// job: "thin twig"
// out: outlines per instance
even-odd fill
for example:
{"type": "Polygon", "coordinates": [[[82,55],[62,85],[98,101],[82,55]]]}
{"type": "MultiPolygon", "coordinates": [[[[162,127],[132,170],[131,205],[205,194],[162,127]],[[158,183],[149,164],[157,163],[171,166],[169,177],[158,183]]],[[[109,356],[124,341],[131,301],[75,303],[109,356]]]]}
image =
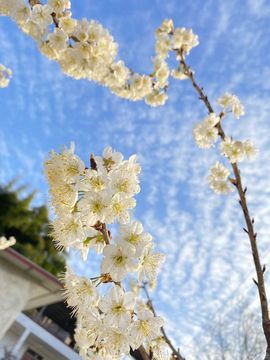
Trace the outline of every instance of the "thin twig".
{"type": "MultiPolygon", "coordinates": [[[[257,244],[257,235],[254,230],[254,219],[250,216],[246,198],[246,188],[242,184],[241,174],[237,163],[231,164],[235,178],[234,184],[236,188],[240,198],[239,202],[243,213],[247,228],[245,231],[248,235],[250,242],[253,258],[257,276],[257,280],[256,281],[259,294],[262,320],[262,325],[267,345],[265,360],[270,359],[270,323],[267,298],[265,289],[264,276],[264,269],[261,265],[259,252],[257,244]]],[[[202,100],[209,113],[214,113],[213,108],[208,98],[201,87],[196,82],[192,71],[185,61],[184,53],[180,51],[180,63],[184,72],[188,77],[192,83],[193,86],[199,95],[200,100],[202,100]]],[[[224,140],[226,136],[224,131],[220,122],[216,126],[218,130],[220,138],[224,140]]]]}
{"type": "MultiPolygon", "coordinates": [[[[182,357],[179,350],[176,350],[172,343],[168,337],[165,331],[164,327],[161,327],[161,332],[165,341],[172,351],[172,356],[173,354],[174,359],[179,360],[184,360],[186,359],[182,357]]],[[[147,287],[147,283],[142,283],[144,284],[140,287],[143,289],[147,299],[147,303],[154,316],[157,316],[153,304],[153,302],[149,294],[147,287]]]]}
{"type": "Polygon", "coordinates": [[[152,359],[150,357],[143,346],[140,346],[138,349],[139,352],[143,360],[148,360],[152,359]]]}

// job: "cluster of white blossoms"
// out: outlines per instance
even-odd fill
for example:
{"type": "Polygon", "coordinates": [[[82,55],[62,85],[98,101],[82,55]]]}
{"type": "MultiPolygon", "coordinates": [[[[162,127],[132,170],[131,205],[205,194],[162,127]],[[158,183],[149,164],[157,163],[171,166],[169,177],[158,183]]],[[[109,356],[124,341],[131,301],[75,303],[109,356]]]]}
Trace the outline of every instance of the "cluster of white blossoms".
{"type": "MultiPolygon", "coordinates": [[[[208,149],[215,145],[219,138],[219,128],[221,120],[226,116],[226,110],[231,110],[235,117],[238,118],[244,114],[244,107],[236,96],[230,93],[226,93],[217,101],[222,108],[222,112],[218,115],[214,113],[210,113],[203,121],[195,125],[193,130],[193,134],[196,144],[201,148],[208,149]]],[[[227,158],[231,164],[242,161],[246,158],[250,159],[257,154],[258,151],[250,140],[243,141],[237,141],[227,137],[223,138],[221,136],[221,143],[220,148],[221,154],[227,158]]],[[[214,192],[228,194],[232,189],[232,184],[229,180],[229,170],[224,167],[221,163],[217,162],[214,167],[210,170],[210,174],[208,178],[210,188],[216,191],[214,192]]]]}
{"type": "Polygon", "coordinates": [[[220,147],[221,149],[221,154],[223,155],[229,159],[230,163],[234,163],[242,161],[246,158],[250,159],[256,155],[258,151],[254,146],[252,142],[249,140],[244,141],[244,142],[232,140],[231,138],[227,137],[222,142],[220,147]]]}
{"type": "Polygon", "coordinates": [[[156,32],[156,55],[153,60],[154,69],[150,75],[142,75],[128,68],[122,60],[117,60],[118,46],[108,31],[97,21],[84,19],[78,20],[72,17],[70,0],[49,0],[44,5],[38,0],[0,0],[0,14],[10,16],[24,32],[33,38],[37,43],[41,52],[50,59],[58,62],[64,73],[76,79],[84,78],[95,81],[108,87],[114,93],[121,97],[136,101],[143,99],[151,106],[163,105],[168,98],[167,93],[168,79],[170,74],[177,79],[187,78],[180,68],[170,71],[167,61],[170,52],[174,50],[178,58],[180,51],[184,57],[192,48],[198,45],[198,36],[194,34],[191,29],[179,28],[174,29],[173,20],[165,20],[156,32]]]}
{"type": "Polygon", "coordinates": [[[14,245],[16,243],[16,239],[13,236],[8,239],[4,236],[1,236],[0,239],[0,250],[3,250],[14,245]]]}
{"type": "Polygon", "coordinates": [[[7,68],[2,64],[0,64],[0,88],[4,88],[8,86],[11,78],[12,77],[12,73],[11,69],[7,68]]]}
{"type": "Polygon", "coordinates": [[[206,149],[212,147],[214,144],[218,139],[218,130],[216,126],[220,121],[220,117],[213,113],[211,113],[200,123],[197,124],[194,128],[193,132],[194,138],[197,144],[200,148],[204,148],[206,149]]]}
{"type": "Polygon", "coordinates": [[[224,111],[228,110],[232,112],[237,119],[238,119],[245,114],[244,107],[237,96],[227,92],[220,98],[218,100],[219,105],[223,108],[224,111]]]}
{"type": "Polygon", "coordinates": [[[213,167],[211,168],[210,173],[208,177],[208,180],[210,188],[215,192],[219,194],[227,194],[233,191],[233,187],[232,184],[229,179],[230,171],[221,163],[217,161],[213,167]]]}
{"type": "Polygon", "coordinates": [[[130,276],[139,285],[146,282],[151,283],[155,282],[159,266],[164,260],[164,255],[153,252],[154,248],[151,235],[145,232],[140,222],[131,220],[130,211],[136,204],[134,197],[140,190],[138,176],[141,169],[134,154],[128,160],[124,160],[122,154],[114,151],[109,147],[105,149],[102,156],[91,156],[89,168],[85,167],[83,161],[74,154],[74,144],[69,148],[65,148],[61,153],[51,152],[49,159],[45,163],[45,170],[50,189],[51,201],[56,215],[53,225],[54,237],[58,247],[65,249],[73,248],[80,251],[85,261],[90,248],[101,256],[100,274],[91,280],[85,277],[78,276],[68,268],[64,277],[68,305],[73,307],[77,317],[76,339],[83,359],[120,359],[129,353],[130,347],[135,350],[142,345],[148,348],[155,340],[155,346],[160,335],[160,329],[163,324],[163,320],[152,313],[146,306],[142,306],[135,291],[125,291],[125,286],[130,276]],[[113,240],[107,225],[119,222],[119,230],[113,240]]]}

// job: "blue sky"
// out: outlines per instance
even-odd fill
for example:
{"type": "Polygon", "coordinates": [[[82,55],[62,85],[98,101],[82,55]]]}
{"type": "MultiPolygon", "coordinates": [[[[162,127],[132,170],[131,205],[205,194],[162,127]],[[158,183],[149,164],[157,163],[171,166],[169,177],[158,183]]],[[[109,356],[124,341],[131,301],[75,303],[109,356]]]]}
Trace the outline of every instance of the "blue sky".
{"type": "MultiPolygon", "coordinates": [[[[57,64],[49,61],[39,53],[33,40],[21,33],[10,19],[2,17],[0,21],[0,62],[13,69],[14,76],[9,87],[0,91],[0,170],[0,181],[5,182],[16,176],[21,176],[21,182],[38,191],[36,204],[48,201],[47,190],[42,170],[43,161],[50,149],[60,149],[62,145],[75,141],[78,154],[87,162],[90,153],[100,154],[105,146],[110,145],[128,156],[137,152],[143,167],[141,182],[142,191],[137,198],[138,204],[135,215],[154,236],[158,249],[166,253],[167,259],[160,276],[158,286],[153,295],[158,311],[167,317],[169,332],[188,358],[197,357],[194,343],[202,341],[211,319],[226,313],[247,293],[253,308],[258,306],[255,287],[251,281],[254,274],[248,240],[242,230],[242,222],[235,194],[225,197],[218,197],[209,190],[206,179],[208,169],[219,157],[217,149],[206,151],[198,150],[192,139],[192,127],[207,114],[189,83],[172,81],[169,90],[169,99],[164,107],[153,109],[141,102],[129,102],[112,95],[109,90],[87,81],[76,81],[62,74],[57,64]]],[[[191,27],[199,35],[200,45],[193,50],[188,60],[195,70],[197,78],[213,102],[226,91],[232,91],[240,97],[246,108],[246,116],[238,121],[229,117],[223,123],[227,132],[240,139],[252,138],[261,151],[255,162],[241,164],[243,177],[248,186],[248,197],[255,222],[264,263],[270,262],[269,241],[270,188],[269,101],[270,79],[270,3],[262,0],[207,0],[203,1],[175,0],[74,0],[72,6],[74,17],[99,20],[109,30],[119,44],[119,55],[129,67],[144,73],[151,71],[151,58],[154,54],[154,32],[164,18],[172,18],[177,26],[191,27]]],[[[90,272],[92,259],[85,266],[75,256],[70,262],[81,272],[90,272]]]]}

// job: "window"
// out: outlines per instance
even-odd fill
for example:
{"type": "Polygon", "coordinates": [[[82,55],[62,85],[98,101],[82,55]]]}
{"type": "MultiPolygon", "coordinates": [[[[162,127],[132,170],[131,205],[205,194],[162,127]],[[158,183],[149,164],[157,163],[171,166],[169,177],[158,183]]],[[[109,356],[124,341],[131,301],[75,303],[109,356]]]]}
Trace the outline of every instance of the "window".
{"type": "Polygon", "coordinates": [[[20,359],[23,360],[43,360],[43,357],[37,353],[33,350],[32,349],[28,349],[24,354],[22,358],[20,359]]]}

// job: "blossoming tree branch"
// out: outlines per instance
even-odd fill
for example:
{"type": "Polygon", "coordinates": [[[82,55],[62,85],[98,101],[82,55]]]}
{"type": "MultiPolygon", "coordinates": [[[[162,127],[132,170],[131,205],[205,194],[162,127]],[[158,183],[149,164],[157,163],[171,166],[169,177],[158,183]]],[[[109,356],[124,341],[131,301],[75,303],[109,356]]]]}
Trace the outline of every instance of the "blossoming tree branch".
{"type": "Polygon", "coordinates": [[[82,161],[74,153],[74,146],[60,153],[52,152],[50,158],[45,164],[45,168],[50,187],[51,198],[56,216],[53,226],[55,239],[59,248],[74,248],[81,251],[82,257],[86,261],[89,249],[93,249],[103,256],[100,268],[100,274],[91,279],[75,275],[72,270],[68,268],[64,277],[68,305],[74,308],[77,318],[77,326],[75,338],[80,349],[80,355],[85,359],[117,359],[130,353],[130,347],[134,350],[138,349],[142,352],[142,345],[154,351],[164,342],[161,336],[160,329],[163,324],[163,320],[157,316],[142,302],[136,300],[140,283],[149,282],[155,282],[158,268],[164,259],[163,255],[155,253],[151,235],[144,232],[142,224],[137,221],[131,221],[129,210],[134,208],[136,204],[134,197],[140,190],[138,176],[140,169],[135,156],[131,156],[128,160],[123,160],[122,154],[114,151],[110,148],[105,149],[102,157],[96,156],[91,158],[91,167],[87,168],[82,161]],[[117,222],[120,224],[119,232],[113,240],[107,225],[117,222]],[[132,291],[126,291],[125,278],[134,273],[132,291]]]}
{"type": "MultiPolygon", "coordinates": [[[[128,353],[130,348],[139,349],[142,359],[183,359],[179,351],[175,349],[165,334],[162,319],[156,315],[145,283],[154,281],[158,268],[164,257],[153,252],[152,237],[143,231],[142,224],[130,219],[129,211],[136,206],[134,196],[139,190],[138,176],[140,169],[135,156],[127,160],[110,148],[105,149],[102,157],[92,157],[88,169],[74,153],[74,147],[60,153],[52,152],[45,165],[53,206],[55,210],[54,233],[59,248],[73,247],[80,250],[85,260],[90,247],[102,255],[100,275],[92,279],[79,277],[68,268],[64,278],[68,304],[73,307],[78,319],[76,338],[82,357],[86,359],[106,359],[119,358],[128,353]],[[148,308],[135,297],[139,288],[144,289],[148,302],[148,308]],[[115,222],[120,222],[119,233],[113,238],[107,226],[115,222]],[[131,273],[135,274],[135,284],[128,292],[126,279],[131,273]],[[107,292],[97,290],[102,287],[111,287],[107,292]]],[[[261,264],[257,242],[257,234],[254,229],[254,219],[250,214],[246,197],[247,188],[243,185],[238,163],[255,155],[257,151],[250,140],[236,140],[225,133],[222,124],[228,113],[232,112],[237,119],[244,115],[244,107],[235,95],[227,93],[218,99],[219,111],[215,112],[214,107],[195,78],[193,70],[189,67],[186,58],[192,48],[199,44],[198,37],[190,30],[183,28],[174,28],[172,20],[165,20],[156,32],[156,53],[153,59],[153,70],[151,74],[139,74],[117,58],[118,46],[109,32],[99,23],[93,20],[77,20],[72,17],[70,0],[48,0],[46,4],[36,0],[0,0],[0,12],[14,19],[21,30],[35,40],[41,52],[51,60],[57,61],[64,73],[76,79],[89,79],[107,87],[116,95],[133,101],[142,100],[153,107],[166,103],[170,76],[180,80],[189,80],[206,108],[207,116],[193,129],[194,139],[201,149],[210,149],[220,140],[220,153],[229,164],[231,170],[218,160],[212,167],[208,178],[210,187],[218,194],[227,194],[236,189],[246,226],[243,230],[248,234],[257,277],[254,281],[258,289],[261,308],[262,325],[267,345],[265,359],[270,360],[270,324],[267,298],[264,279],[265,268],[261,264]],[[177,61],[177,67],[171,69],[167,59],[173,54],[177,61]]]]}

